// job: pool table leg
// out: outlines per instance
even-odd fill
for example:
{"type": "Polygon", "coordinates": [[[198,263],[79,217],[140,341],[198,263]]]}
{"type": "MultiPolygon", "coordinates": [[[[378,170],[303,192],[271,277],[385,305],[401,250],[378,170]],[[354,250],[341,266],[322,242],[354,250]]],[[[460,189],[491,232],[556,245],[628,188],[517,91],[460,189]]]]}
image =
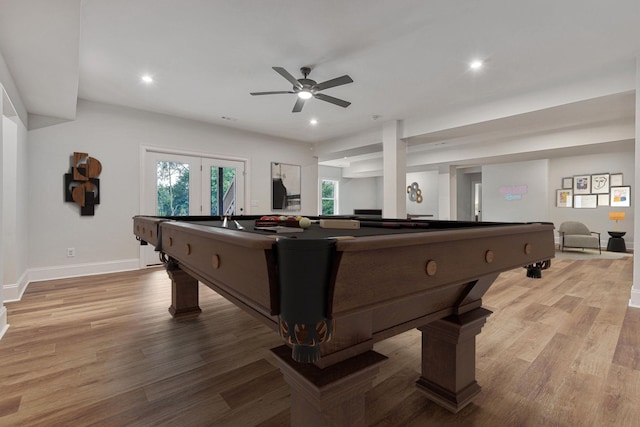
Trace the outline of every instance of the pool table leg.
{"type": "Polygon", "coordinates": [[[198,281],[175,265],[166,269],[172,283],[172,303],[168,310],[174,318],[184,318],[196,316],[202,312],[199,306],[198,281]]]}
{"type": "Polygon", "coordinates": [[[295,362],[291,357],[291,350],[287,345],[270,349],[291,390],[291,427],[301,426],[308,427],[333,426],[341,425],[358,427],[365,425],[365,393],[372,388],[374,379],[379,370],[379,366],[387,357],[371,350],[322,369],[312,364],[306,364],[295,362]]]}
{"type": "Polygon", "coordinates": [[[416,383],[417,387],[426,394],[428,398],[451,412],[456,413],[469,404],[474,397],[479,393],[481,388],[477,383],[475,377],[475,362],[476,350],[475,337],[479,334],[491,311],[480,307],[463,314],[449,316],[431,323],[418,329],[422,331],[422,375],[416,383]]]}

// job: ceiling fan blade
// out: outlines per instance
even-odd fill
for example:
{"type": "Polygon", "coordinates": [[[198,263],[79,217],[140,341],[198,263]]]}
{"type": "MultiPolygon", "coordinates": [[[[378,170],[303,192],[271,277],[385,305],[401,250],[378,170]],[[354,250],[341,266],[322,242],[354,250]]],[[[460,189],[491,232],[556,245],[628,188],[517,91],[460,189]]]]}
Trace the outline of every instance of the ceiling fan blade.
{"type": "Polygon", "coordinates": [[[290,82],[293,86],[298,88],[301,89],[303,85],[299,83],[297,79],[291,75],[288,71],[281,67],[272,67],[273,69],[290,82]]]}
{"type": "Polygon", "coordinates": [[[314,94],[314,97],[321,100],[340,106],[344,108],[348,107],[351,103],[347,101],[323,94],[319,93],[318,94],[314,94]]]}
{"type": "Polygon", "coordinates": [[[251,92],[250,94],[255,96],[256,95],[263,95],[282,94],[292,94],[296,92],[288,91],[268,91],[266,92],[251,92]]]}
{"type": "Polygon", "coordinates": [[[300,98],[298,97],[296,102],[293,108],[292,113],[302,112],[301,111],[305,103],[305,99],[300,98]]]}
{"type": "Polygon", "coordinates": [[[315,85],[314,89],[319,91],[325,89],[342,85],[354,82],[348,75],[344,75],[315,85]]]}

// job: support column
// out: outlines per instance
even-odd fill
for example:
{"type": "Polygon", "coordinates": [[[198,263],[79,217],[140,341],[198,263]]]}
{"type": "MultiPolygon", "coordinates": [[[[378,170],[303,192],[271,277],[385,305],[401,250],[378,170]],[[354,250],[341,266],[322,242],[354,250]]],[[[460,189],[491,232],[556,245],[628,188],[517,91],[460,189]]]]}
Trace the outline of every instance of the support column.
{"type": "Polygon", "coordinates": [[[476,352],[475,337],[479,334],[491,311],[480,307],[460,315],[452,315],[436,321],[418,329],[422,331],[422,375],[415,385],[426,394],[428,398],[451,412],[456,413],[465,407],[481,390],[475,379],[475,362],[476,352]]]}
{"type": "Polygon", "coordinates": [[[174,318],[186,318],[196,316],[202,312],[199,305],[198,281],[182,270],[175,263],[169,263],[166,268],[172,283],[172,303],[168,310],[174,318]]]}
{"type": "Polygon", "coordinates": [[[4,274],[4,267],[5,259],[3,251],[5,236],[5,232],[4,217],[3,213],[4,209],[4,184],[3,171],[5,170],[4,147],[3,110],[4,90],[0,85],[0,337],[1,339],[8,328],[7,317],[7,311],[3,304],[4,274]]]}
{"type": "Polygon", "coordinates": [[[445,168],[447,169],[439,168],[438,175],[438,215],[436,219],[441,220],[448,220],[452,219],[452,212],[456,212],[452,208],[452,176],[450,172],[451,167],[445,168]]]}
{"type": "Polygon", "coordinates": [[[388,358],[374,351],[368,351],[334,365],[321,369],[312,364],[304,364],[293,361],[291,357],[291,350],[288,346],[285,345],[271,349],[278,365],[291,389],[291,427],[310,427],[333,426],[357,427],[365,425],[365,393],[372,388],[373,381],[379,370],[379,365],[388,358]]]}
{"type": "Polygon", "coordinates": [[[395,218],[406,219],[406,145],[401,139],[403,131],[402,128],[402,121],[392,121],[384,124],[383,131],[383,217],[388,218],[395,218]]]}
{"type": "MultiPolygon", "coordinates": [[[[635,163],[634,171],[636,183],[640,176],[640,55],[636,59],[636,96],[635,119],[635,163]]],[[[640,256],[634,256],[633,283],[629,305],[635,307],[640,307],[640,256]]],[[[640,247],[640,210],[634,209],[634,226],[633,247],[635,253],[640,247]]],[[[636,207],[640,201],[640,186],[634,185],[632,187],[634,194],[631,201],[636,207]]]]}

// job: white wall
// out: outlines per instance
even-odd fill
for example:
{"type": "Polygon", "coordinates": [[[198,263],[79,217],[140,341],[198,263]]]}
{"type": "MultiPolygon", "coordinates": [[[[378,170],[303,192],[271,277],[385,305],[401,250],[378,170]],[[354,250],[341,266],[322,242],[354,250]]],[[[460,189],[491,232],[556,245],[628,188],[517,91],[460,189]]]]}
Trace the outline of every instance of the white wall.
{"type": "Polygon", "coordinates": [[[473,195],[472,186],[474,182],[482,181],[482,174],[478,168],[460,168],[456,170],[456,178],[455,182],[456,186],[456,214],[455,219],[462,221],[475,221],[474,208],[474,204],[472,200],[473,195]]]}
{"type": "Polygon", "coordinates": [[[404,195],[406,202],[406,213],[412,215],[432,215],[431,219],[439,219],[439,176],[438,171],[415,172],[406,173],[406,186],[410,186],[414,182],[418,183],[423,199],[422,203],[411,201],[406,193],[404,195]]]}
{"type": "MultiPolygon", "coordinates": [[[[4,301],[4,283],[0,280],[0,339],[4,334],[8,327],[6,309],[3,303],[4,301]]],[[[3,233],[4,225],[4,180],[3,173],[0,172],[0,233],[3,233]]],[[[4,168],[4,125],[4,120],[0,120],[0,164],[4,168]]],[[[0,279],[4,278],[4,245],[0,243],[0,279]]],[[[3,111],[4,91],[0,86],[0,113],[3,111]]]]}
{"type": "Polygon", "coordinates": [[[548,160],[537,160],[533,161],[482,166],[482,221],[501,221],[524,222],[549,221],[549,209],[547,204],[548,196],[548,160]]]}
{"type": "Polygon", "coordinates": [[[0,269],[0,338],[8,328],[6,309],[2,303],[18,298],[21,292],[26,287],[26,275],[28,258],[27,239],[28,232],[27,221],[27,189],[26,128],[17,115],[12,103],[4,89],[0,83],[0,110],[2,118],[0,122],[0,269]]]}
{"type": "Polygon", "coordinates": [[[12,76],[10,73],[3,56],[0,51],[0,92],[4,93],[5,100],[9,100],[11,107],[18,116],[21,122],[26,126],[28,122],[28,115],[20,94],[18,91],[12,76]]]}
{"type": "Polygon", "coordinates": [[[329,179],[338,180],[339,195],[338,206],[338,214],[343,215],[352,215],[355,209],[382,209],[382,183],[380,177],[360,178],[346,178],[342,177],[342,168],[323,166],[318,166],[318,174],[319,180],[323,179],[329,179]]]}
{"type": "Polygon", "coordinates": [[[556,190],[562,188],[562,178],[577,175],[586,175],[602,173],[623,173],[623,185],[631,185],[634,189],[635,176],[634,154],[632,150],[626,153],[610,153],[551,159],[549,163],[549,193],[547,201],[550,208],[549,220],[553,222],[557,228],[564,221],[573,220],[583,222],[593,231],[600,232],[602,245],[606,246],[609,237],[607,232],[615,229],[615,223],[607,218],[610,211],[624,211],[627,219],[619,222],[618,230],[628,232],[624,237],[628,248],[633,248],[634,220],[634,207],[637,201],[631,199],[631,207],[625,208],[600,207],[593,209],[556,208],[556,190]]]}
{"type": "Polygon", "coordinates": [[[17,278],[17,268],[16,261],[18,255],[15,250],[17,241],[16,229],[17,211],[17,150],[18,146],[17,141],[17,124],[12,121],[7,117],[3,115],[2,120],[2,142],[3,159],[2,163],[3,167],[2,172],[3,178],[2,193],[3,197],[2,216],[2,239],[1,243],[3,247],[2,253],[4,258],[3,264],[4,268],[1,282],[5,285],[16,282],[17,278]]]}
{"type": "Polygon", "coordinates": [[[346,178],[340,181],[340,201],[341,205],[340,210],[341,214],[349,215],[353,214],[355,209],[382,209],[382,183],[380,178],[374,177],[369,178],[346,178]]]}
{"type": "Polygon", "coordinates": [[[562,178],[567,177],[605,173],[623,173],[623,185],[635,185],[634,154],[632,150],[625,153],[617,152],[568,157],[554,158],[548,160],[483,166],[482,170],[483,190],[483,221],[552,221],[557,229],[563,221],[579,221],[584,223],[593,231],[601,233],[601,244],[605,248],[609,237],[607,231],[615,230],[615,223],[607,218],[610,211],[625,211],[626,220],[619,222],[618,230],[627,232],[625,239],[628,249],[634,248],[634,225],[635,201],[631,200],[631,208],[614,208],[603,206],[594,209],[556,208],[556,190],[562,188],[562,178]],[[499,190],[518,185],[527,185],[527,193],[522,195],[522,200],[506,200],[499,190]]]}
{"type": "Polygon", "coordinates": [[[302,214],[309,215],[317,213],[317,163],[308,145],[213,125],[130,109],[79,100],[77,120],[29,131],[29,179],[32,185],[29,192],[30,254],[30,279],[34,280],[138,267],[139,247],[132,233],[132,217],[139,212],[140,187],[139,176],[141,146],[148,146],[216,155],[246,158],[249,162],[249,173],[247,177],[249,199],[254,200],[257,206],[246,206],[247,214],[269,212],[271,196],[270,165],[271,161],[302,165],[302,214]],[[74,151],[85,152],[99,160],[103,167],[100,177],[100,205],[96,205],[95,216],[81,217],[77,204],[63,202],[63,174],[69,171],[70,163],[69,158],[74,151]],[[76,257],[68,258],[65,252],[70,246],[76,249],[76,257]]]}

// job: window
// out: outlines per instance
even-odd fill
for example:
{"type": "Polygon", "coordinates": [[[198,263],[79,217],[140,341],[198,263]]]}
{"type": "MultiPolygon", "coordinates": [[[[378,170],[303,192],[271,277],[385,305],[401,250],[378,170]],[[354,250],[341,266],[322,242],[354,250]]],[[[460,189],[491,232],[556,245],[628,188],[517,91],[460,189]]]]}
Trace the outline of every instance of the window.
{"type": "Polygon", "coordinates": [[[189,163],[183,163],[168,161],[157,161],[157,214],[163,216],[178,216],[189,215],[189,163]]]}
{"type": "Polygon", "coordinates": [[[332,180],[323,179],[321,182],[321,215],[334,215],[338,214],[338,181],[332,180]]]}

